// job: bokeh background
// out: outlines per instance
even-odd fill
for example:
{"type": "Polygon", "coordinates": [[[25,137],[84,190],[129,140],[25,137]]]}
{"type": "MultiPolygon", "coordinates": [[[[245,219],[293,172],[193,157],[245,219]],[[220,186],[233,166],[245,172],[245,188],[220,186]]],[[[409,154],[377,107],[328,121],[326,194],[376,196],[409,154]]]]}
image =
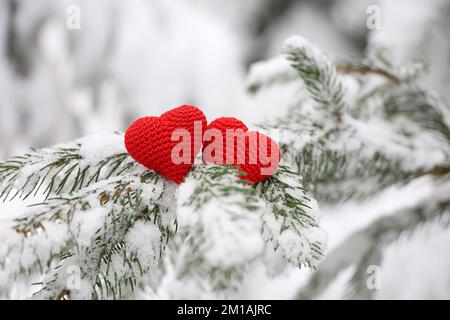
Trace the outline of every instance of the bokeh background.
{"type": "MultiPolygon", "coordinates": [[[[429,74],[424,80],[424,85],[436,91],[447,102],[450,98],[450,1],[446,0],[343,0],[339,1],[323,0],[127,0],[0,0],[0,160],[24,152],[30,147],[42,147],[70,140],[88,133],[103,130],[123,131],[134,118],[146,115],[157,115],[169,108],[182,104],[195,104],[203,109],[209,121],[218,116],[235,116],[248,123],[255,123],[284,113],[288,96],[280,90],[269,90],[255,96],[246,93],[246,75],[252,63],[279,55],[282,42],[292,34],[302,35],[322,49],[338,57],[348,59],[362,57],[368,45],[375,44],[389,47],[398,63],[421,57],[429,63],[429,74]],[[374,30],[367,29],[368,9],[372,4],[381,7],[381,28],[374,30]],[[68,29],[67,24],[74,5],[81,10],[80,29],[68,29]]],[[[427,242],[425,230],[416,242],[396,243],[396,248],[388,251],[383,275],[387,280],[378,297],[392,298],[450,297],[450,257],[448,253],[450,234],[443,231],[442,238],[427,242]],[[427,264],[425,272],[419,265],[406,269],[403,262],[416,256],[420,259],[439,259],[427,264]],[[425,256],[429,251],[444,250],[439,258],[425,256]]],[[[400,207],[412,198],[433,191],[422,185],[392,190],[363,205],[351,203],[324,209],[323,227],[329,232],[331,248],[348,234],[373,220],[387,203],[393,208],[400,207]]],[[[307,272],[294,270],[281,277],[270,279],[257,265],[235,298],[289,298],[309,276],[307,272]]],[[[324,298],[338,297],[343,285],[337,281],[324,298]]]]}

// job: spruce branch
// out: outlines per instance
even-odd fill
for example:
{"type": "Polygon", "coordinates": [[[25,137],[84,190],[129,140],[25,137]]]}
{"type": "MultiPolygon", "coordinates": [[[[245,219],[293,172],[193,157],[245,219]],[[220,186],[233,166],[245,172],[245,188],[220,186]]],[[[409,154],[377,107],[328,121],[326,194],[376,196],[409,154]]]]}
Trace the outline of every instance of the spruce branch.
{"type": "Polygon", "coordinates": [[[7,200],[12,200],[17,197],[24,200],[31,196],[43,194],[47,198],[53,195],[58,195],[66,193],[71,193],[104,179],[120,175],[129,171],[134,167],[135,163],[123,149],[123,135],[116,133],[103,133],[82,138],[69,143],[39,150],[34,150],[25,154],[0,163],[0,199],[7,200]],[[97,143],[104,146],[101,150],[96,151],[93,145],[97,143]]]}
{"type": "MultiPolygon", "coordinates": [[[[318,210],[315,201],[311,199],[299,176],[286,166],[280,166],[275,175],[256,186],[238,178],[239,172],[232,167],[223,166],[197,165],[180,188],[180,206],[178,212],[179,229],[174,239],[170,243],[163,267],[162,274],[170,268],[182,286],[196,287],[201,294],[195,298],[201,298],[209,292],[214,292],[223,296],[236,289],[246,274],[249,265],[263,257],[266,247],[280,252],[281,264],[302,267],[314,268],[322,256],[326,246],[326,236],[318,226],[318,210]]],[[[183,294],[174,290],[172,298],[187,298],[183,294]]]]}
{"type": "Polygon", "coordinates": [[[321,259],[327,243],[327,236],[319,226],[318,206],[314,199],[312,199],[305,188],[301,179],[297,173],[283,165],[279,167],[276,175],[267,180],[262,182],[258,187],[258,192],[265,202],[265,210],[262,216],[263,225],[262,226],[264,240],[271,245],[275,251],[280,250],[285,260],[289,263],[296,267],[300,267],[304,265],[312,269],[316,267],[318,263],[321,259]]]}
{"type": "Polygon", "coordinates": [[[395,86],[405,83],[413,83],[425,74],[428,70],[428,65],[424,60],[417,59],[410,61],[403,65],[395,66],[393,60],[393,53],[387,47],[379,46],[370,46],[367,51],[366,56],[359,60],[347,61],[343,61],[338,64],[338,69],[344,73],[358,73],[362,75],[375,75],[380,76],[389,81],[391,86],[395,86]]]}
{"type": "Polygon", "coordinates": [[[420,125],[423,129],[440,135],[445,142],[450,142],[450,109],[434,94],[417,86],[403,86],[393,91],[386,99],[384,106],[384,110],[389,117],[405,117],[420,125]]]}
{"type": "Polygon", "coordinates": [[[360,73],[363,78],[360,82],[361,92],[357,94],[350,94],[348,88],[340,81],[332,62],[317,49],[302,38],[292,37],[286,41],[284,51],[287,58],[309,92],[309,96],[300,95],[288,111],[287,116],[268,122],[261,126],[266,129],[277,129],[282,133],[280,142],[284,159],[300,173],[317,198],[323,201],[343,201],[351,199],[362,200],[395,183],[407,183],[419,175],[429,172],[434,172],[436,168],[446,168],[450,154],[447,138],[450,126],[450,116],[447,108],[436,98],[413,83],[412,74],[417,74],[414,62],[397,70],[393,68],[386,54],[375,54],[361,62],[350,62],[339,65],[360,73]],[[331,101],[334,96],[338,99],[336,105],[340,104],[344,96],[354,97],[348,101],[351,106],[338,115],[330,108],[317,108],[317,101],[331,101]],[[366,86],[366,78],[375,73],[392,80],[374,87],[366,86]],[[420,156],[423,154],[431,155],[427,161],[420,156]]]}
{"type": "Polygon", "coordinates": [[[172,206],[175,188],[173,184],[151,172],[145,172],[141,174],[120,177],[98,183],[89,190],[82,190],[80,194],[70,199],[64,198],[51,199],[41,210],[51,217],[55,211],[60,214],[60,220],[67,226],[69,237],[66,242],[70,243],[70,248],[66,248],[67,252],[58,264],[46,278],[42,287],[34,297],[40,299],[55,299],[65,292],[71,299],[102,298],[120,298],[122,290],[130,286],[132,290],[137,277],[142,275],[158,262],[169,238],[174,234],[175,218],[172,206]],[[127,237],[137,222],[142,220],[152,224],[152,243],[145,244],[145,248],[139,248],[143,243],[131,245],[126,242],[127,237]],[[68,288],[70,275],[67,271],[72,265],[81,269],[81,288],[68,288]],[[95,227],[90,226],[90,233],[84,234],[89,230],[86,223],[93,223],[92,219],[97,219],[95,227]],[[98,215],[98,217],[88,217],[91,215],[98,215]],[[142,262],[143,256],[146,263],[142,262]],[[143,254],[138,252],[144,250],[143,254]]]}
{"type": "MultiPolygon", "coordinates": [[[[291,108],[288,117],[275,121],[271,128],[286,129],[280,142],[287,162],[296,165],[297,171],[302,174],[318,199],[328,201],[355,199],[363,199],[397,183],[407,183],[418,177],[429,175],[437,184],[448,179],[449,161],[450,157],[449,140],[450,116],[448,107],[433,94],[421,88],[416,82],[426,69],[426,64],[415,61],[396,69],[384,55],[374,55],[360,62],[342,63],[337,66],[337,71],[357,76],[360,92],[354,93],[350,108],[334,119],[321,112],[314,112],[307,99],[301,98],[291,108]],[[388,80],[374,87],[368,78],[374,74],[388,80]]],[[[298,297],[315,297],[340,271],[356,263],[356,268],[351,283],[350,297],[372,297],[363,280],[368,265],[381,263],[384,246],[390,243],[400,234],[437,217],[448,214],[448,190],[446,199],[430,199],[429,203],[421,203],[416,209],[408,209],[373,223],[367,229],[350,237],[344,245],[331,253],[312,278],[309,285],[300,293],[298,297]],[[332,258],[345,252],[353,252],[352,246],[363,243],[360,255],[344,257],[345,263],[332,258]]],[[[303,40],[290,39],[287,43],[288,58],[305,84],[314,101],[321,100],[314,96],[321,92],[323,101],[330,92],[338,91],[332,82],[322,81],[322,86],[328,86],[328,90],[318,90],[316,82],[321,72],[313,72],[312,64],[300,48],[308,47],[303,40]]],[[[310,56],[320,56],[314,47],[310,56]]],[[[346,93],[339,96],[352,96],[346,93]]]]}
{"type": "MultiPolygon", "coordinates": [[[[449,108],[432,93],[422,88],[417,82],[426,70],[427,65],[417,60],[395,68],[388,55],[388,51],[381,48],[375,48],[361,61],[342,62],[335,65],[316,48],[301,38],[293,37],[287,40],[283,50],[287,59],[298,73],[298,79],[292,79],[291,84],[300,79],[307,90],[307,96],[300,90],[294,98],[286,116],[260,125],[265,129],[278,129],[281,133],[280,145],[284,160],[302,176],[306,185],[318,200],[329,202],[366,199],[395,184],[405,184],[419,177],[428,176],[442,190],[447,190],[441,198],[433,197],[414,208],[408,208],[376,221],[363,230],[349,237],[347,241],[332,252],[318,268],[307,287],[299,293],[299,297],[317,297],[341,271],[356,264],[349,297],[371,297],[362,279],[369,264],[380,264],[384,248],[404,232],[412,231],[419,225],[448,214],[448,186],[444,182],[448,180],[450,152],[449,143],[450,119],[449,108]],[[380,78],[375,82],[373,76],[380,78]],[[339,73],[347,76],[340,77],[339,73]]],[[[272,70],[264,84],[279,84],[269,76],[278,73],[272,70]]],[[[284,66],[279,72],[287,75],[284,66]]],[[[290,83],[285,76],[283,83],[290,83]]]]}
{"type": "Polygon", "coordinates": [[[320,265],[306,286],[299,291],[296,297],[300,299],[310,299],[317,298],[340,273],[352,265],[356,265],[347,294],[349,298],[371,298],[373,293],[366,287],[367,269],[368,265],[382,265],[383,249],[398,239],[401,234],[414,232],[419,226],[443,217],[450,217],[450,200],[448,194],[448,179],[443,179],[438,183],[439,189],[425,201],[411,208],[406,208],[392,214],[379,218],[361,230],[351,235],[329,253],[320,265]]]}
{"type": "Polygon", "coordinates": [[[345,100],[345,92],[344,85],[341,80],[335,66],[331,60],[327,57],[317,48],[304,39],[298,36],[294,36],[287,39],[283,47],[283,52],[292,67],[296,70],[305,84],[307,89],[311,96],[318,106],[327,110],[332,114],[337,115],[348,110],[349,106],[345,100]]]}
{"type": "MultiPolygon", "coordinates": [[[[252,185],[237,177],[240,173],[232,167],[213,165],[195,165],[193,169],[189,174],[184,184],[180,186],[178,216],[179,229],[176,236],[169,244],[168,255],[167,259],[176,274],[177,279],[182,283],[186,283],[203,289],[198,291],[205,293],[205,291],[221,292],[236,289],[243,277],[249,263],[256,258],[262,248],[263,243],[260,237],[260,212],[261,204],[252,185]]],[[[176,297],[187,298],[178,292],[176,297]]]]}
{"type": "MultiPolygon", "coordinates": [[[[41,202],[30,206],[29,210],[2,222],[0,253],[1,258],[0,271],[10,279],[43,276],[44,280],[35,284],[41,286],[35,298],[120,298],[123,292],[132,291],[140,277],[157,265],[169,240],[173,236],[176,226],[174,199],[176,189],[174,185],[153,172],[145,170],[125,153],[122,133],[103,133],[78,139],[70,143],[40,150],[35,150],[23,156],[14,158],[0,165],[0,175],[4,200],[10,200],[17,196],[23,199],[36,196],[41,202]],[[81,287],[72,288],[67,284],[71,274],[65,272],[75,265],[81,269],[81,287]],[[143,247],[135,228],[148,231],[148,243],[143,247]],[[13,192],[13,197],[7,197],[13,192]]],[[[1,284],[0,291],[7,293],[9,281],[1,284]]]]}
{"type": "MultiPolygon", "coordinates": [[[[405,159],[411,155],[411,148],[402,146],[403,152],[398,151],[398,155],[393,158],[384,145],[380,145],[367,140],[369,135],[379,135],[378,131],[371,132],[372,128],[376,129],[376,124],[368,126],[362,121],[353,119],[346,116],[342,118],[340,123],[332,124],[320,123],[321,119],[317,120],[306,117],[304,113],[291,109],[289,117],[277,119],[263,126],[266,130],[275,128],[281,131],[280,142],[284,160],[302,176],[305,184],[319,201],[342,201],[350,199],[363,199],[373,195],[384,187],[394,183],[401,182],[406,183],[416,176],[419,169],[423,172],[431,170],[428,163],[417,163],[417,168],[405,166],[405,159]]],[[[409,144],[406,138],[392,131],[391,140],[392,148],[397,148],[398,142],[403,140],[405,145],[409,144]]],[[[419,154],[425,146],[418,146],[417,150],[412,150],[419,154]]]]}
{"type": "Polygon", "coordinates": [[[1,249],[1,271],[13,278],[22,277],[25,270],[30,277],[42,277],[35,284],[40,286],[33,297],[37,299],[116,299],[133,295],[137,287],[141,290],[150,287],[155,290],[168,270],[167,266],[175,268],[179,281],[198,282],[198,287],[226,293],[238,287],[250,263],[262,256],[266,244],[283,253],[282,258],[296,267],[305,266],[313,268],[322,255],[325,245],[318,225],[317,212],[310,207],[312,202],[300,179],[284,165],[278,174],[258,187],[239,178],[240,173],[234,167],[198,164],[194,166],[182,187],[178,204],[175,200],[176,190],[174,185],[153,172],[147,171],[122,152],[122,134],[102,134],[99,139],[109,138],[106,144],[93,143],[92,138],[82,138],[68,144],[35,151],[24,156],[20,165],[12,166],[14,159],[1,164],[5,190],[20,190],[25,197],[26,185],[17,182],[34,179],[40,182],[31,188],[35,195],[44,187],[46,192],[39,202],[1,226],[3,241],[1,249]],[[79,282],[75,287],[70,284],[72,277],[70,270],[75,266],[80,269],[79,282]],[[14,177],[18,180],[14,184],[10,177],[14,177]],[[168,254],[163,254],[168,246],[168,254]]]}

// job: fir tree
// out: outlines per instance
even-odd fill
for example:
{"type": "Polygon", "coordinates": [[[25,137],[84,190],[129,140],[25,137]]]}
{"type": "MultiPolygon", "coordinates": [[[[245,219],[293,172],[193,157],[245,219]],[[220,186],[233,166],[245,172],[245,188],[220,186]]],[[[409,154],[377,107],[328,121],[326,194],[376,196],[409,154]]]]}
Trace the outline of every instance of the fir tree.
{"type": "Polygon", "coordinates": [[[383,247],[404,232],[411,232],[419,225],[449,214],[450,119],[448,106],[420,85],[418,81],[426,68],[420,61],[399,67],[393,66],[385,49],[372,49],[362,61],[337,61],[300,37],[287,39],[283,49],[284,57],[254,65],[249,76],[249,91],[256,92],[270,86],[293,84],[297,86],[289,112],[283,117],[261,124],[262,129],[279,129],[283,161],[276,174],[264,182],[252,185],[238,178],[236,169],[228,166],[206,165],[198,159],[180,187],[136,163],[125,151],[121,133],[103,133],[78,139],[69,143],[27,153],[0,164],[0,196],[3,202],[18,198],[34,204],[25,211],[4,220],[0,228],[0,276],[0,295],[8,298],[10,283],[35,284],[30,291],[35,298],[56,299],[110,299],[142,297],[157,294],[164,276],[171,275],[180,287],[192,289],[184,293],[193,299],[209,292],[224,294],[238,287],[252,261],[260,258],[276,275],[284,268],[273,268],[273,259],[286,266],[317,268],[309,283],[297,296],[304,298],[316,297],[346,266],[356,265],[349,294],[353,297],[371,297],[360,280],[368,265],[381,263],[383,247]],[[376,221],[328,254],[320,265],[326,246],[326,234],[320,227],[317,200],[321,203],[349,200],[364,200],[395,184],[405,184],[423,175],[431,178],[437,191],[425,202],[376,221]],[[344,255],[356,241],[364,243],[353,256],[344,255]]]}
{"type": "Polygon", "coordinates": [[[279,251],[287,263],[314,268],[321,258],[326,242],[325,233],[319,228],[317,206],[304,187],[300,176],[286,166],[281,166],[275,176],[255,186],[238,178],[239,173],[234,167],[206,165],[199,160],[180,187],[135,162],[124,150],[123,135],[118,133],[102,133],[76,140],[70,143],[28,153],[0,164],[1,196],[4,201],[34,198],[38,201],[27,210],[5,221],[1,227],[1,269],[3,277],[1,292],[7,298],[12,282],[34,283],[33,297],[40,299],[104,299],[131,298],[145,291],[155,291],[168,268],[176,268],[177,279],[195,282],[198,287],[220,292],[232,289],[244,277],[247,265],[267,248],[279,251]]]}
{"type": "Polygon", "coordinates": [[[284,57],[254,65],[249,78],[249,90],[255,93],[267,86],[297,84],[297,91],[287,116],[263,125],[280,129],[283,134],[281,144],[285,159],[303,178],[306,185],[321,204],[347,200],[362,201],[376,195],[390,186],[406,184],[416,179],[425,177],[429,178],[435,189],[434,193],[414,206],[402,209],[392,215],[380,217],[365,228],[356,232],[333,250],[328,253],[306,286],[299,291],[298,298],[317,298],[341,272],[351,267],[352,273],[347,294],[348,298],[373,298],[375,293],[366,287],[367,269],[370,265],[382,265],[383,249],[404,233],[411,233],[419,226],[435,221],[447,221],[450,211],[450,110],[448,105],[442,101],[433,93],[420,85],[420,79],[426,70],[426,64],[416,60],[402,66],[394,66],[389,57],[389,49],[372,46],[363,61],[339,61],[325,54],[303,38],[291,37],[286,42],[283,49],[284,57]]]}

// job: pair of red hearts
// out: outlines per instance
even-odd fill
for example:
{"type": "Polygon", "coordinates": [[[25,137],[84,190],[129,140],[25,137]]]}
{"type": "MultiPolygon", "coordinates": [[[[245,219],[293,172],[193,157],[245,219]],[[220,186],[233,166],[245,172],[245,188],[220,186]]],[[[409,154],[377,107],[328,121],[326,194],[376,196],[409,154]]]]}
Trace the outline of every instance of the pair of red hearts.
{"type": "Polygon", "coordinates": [[[195,106],[183,105],[166,112],[159,117],[144,117],[137,120],[129,126],[125,134],[125,145],[128,152],[136,161],[178,184],[182,182],[194,163],[194,159],[202,146],[204,151],[203,158],[204,162],[208,163],[237,165],[244,174],[240,177],[250,182],[255,183],[267,179],[276,172],[280,158],[279,146],[270,138],[258,132],[248,132],[248,128],[240,120],[225,117],[216,119],[208,125],[205,117],[202,111],[195,106]],[[173,159],[173,151],[180,142],[172,140],[172,136],[175,131],[180,129],[187,134],[183,135],[183,142],[189,141],[190,148],[187,161],[183,163],[176,163],[173,159]],[[244,155],[238,157],[238,145],[239,141],[227,139],[227,130],[239,130],[245,132],[245,144],[244,155]],[[216,154],[217,148],[207,148],[212,143],[220,138],[221,153],[216,154]],[[211,135],[207,140],[202,134],[208,132],[222,133],[219,135],[211,135]],[[230,156],[232,164],[226,155],[234,150],[234,157],[230,156]],[[208,149],[212,149],[207,156],[204,152],[208,149]]]}

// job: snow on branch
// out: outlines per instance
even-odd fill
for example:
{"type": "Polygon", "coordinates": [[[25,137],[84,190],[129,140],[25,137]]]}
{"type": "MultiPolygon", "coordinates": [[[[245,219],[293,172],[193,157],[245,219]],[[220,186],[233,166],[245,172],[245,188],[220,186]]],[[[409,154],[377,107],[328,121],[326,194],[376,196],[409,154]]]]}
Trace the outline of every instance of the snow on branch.
{"type": "Polygon", "coordinates": [[[263,243],[260,237],[260,211],[261,204],[252,185],[237,177],[238,172],[230,167],[224,166],[201,165],[196,167],[190,174],[188,179],[180,188],[180,204],[178,212],[179,229],[176,241],[180,241],[183,246],[184,258],[179,261],[181,274],[190,281],[196,279],[203,282],[206,280],[213,290],[218,290],[232,288],[238,284],[241,279],[249,261],[255,258],[262,249],[263,243]]]}
{"type": "MultiPolygon", "coordinates": [[[[371,56],[360,62],[341,62],[335,67],[333,62],[317,48],[302,38],[294,36],[286,41],[283,50],[286,57],[309,93],[299,95],[289,109],[286,116],[264,123],[261,127],[280,130],[280,141],[284,159],[302,175],[306,184],[310,186],[319,200],[334,201],[365,198],[373,195],[387,186],[398,182],[405,183],[418,176],[448,170],[450,119],[448,108],[431,93],[421,88],[415,82],[421,73],[417,71],[417,63],[410,63],[395,69],[383,50],[374,50],[371,56]],[[346,73],[345,78],[338,73],[346,73]],[[379,78],[374,82],[373,75],[379,78]]],[[[285,65],[278,63],[279,73],[286,74],[285,65]]],[[[271,66],[269,74],[277,74],[275,64],[271,66]]]]}
{"type": "Polygon", "coordinates": [[[83,190],[71,197],[61,197],[49,199],[37,213],[28,217],[23,226],[27,228],[31,219],[33,226],[37,223],[45,228],[46,224],[56,224],[64,226],[65,232],[64,254],[57,265],[44,279],[43,286],[36,295],[37,298],[59,299],[66,295],[73,299],[108,298],[120,298],[122,289],[135,285],[137,277],[142,276],[151,266],[156,266],[169,239],[174,233],[176,216],[173,209],[175,185],[152,172],[148,173],[118,177],[95,184],[87,190],[83,190]],[[80,284],[71,289],[69,279],[71,274],[68,270],[72,267],[80,268],[80,284]],[[137,231],[151,232],[147,235],[143,234],[135,235],[137,231]],[[43,218],[48,222],[44,223],[43,218]]]}
{"type": "Polygon", "coordinates": [[[381,265],[382,261],[384,248],[398,239],[400,235],[407,233],[411,234],[420,226],[442,218],[450,219],[450,201],[448,195],[450,185],[448,179],[438,179],[435,192],[425,201],[410,208],[406,208],[386,216],[380,217],[366,227],[351,235],[329,253],[320,265],[308,284],[297,293],[297,299],[308,299],[317,298],[339,274],[348,268],[354,265],[353,274],[350,280],[350,286],[347,293],[349,297],[370,298],[373,293],[369,291],[366,285],[367,269],[369,265],[381,265]]]}
{"type": "Polygon", "coordinates": [[[170,269],[177,281],[173,285],[169,294],[170,298],[205,298],[212,292],[225,296],[232,290],[236,289],[245,276],[250,264],[264,256],[266,247],[281,252],[276,258],[281,259],[281,264],[297,267],[305,266],[314,268],[322,256],[326,246],[326,237],[324,231],[318,227],[318,207],[304,188],[298,175],[285,166],[281,166],[276,174],[256,187],[238,178],[239,172],[229,166],[208,166],[196,166],[180,189],[178,217],[179,229],[176,236],[169,244],[165,268],[170,269]],[[177,290],[181,285],[184,290],[177,290]]]}
{"type": "Polygon", "coordinates": [[[319,226],[319,213],[318,206],[315,200],[311,198],[304,186],[299,175],[285,166],[280,166],[276,175],[269,181],[262,182],[258,187],[258,191],[265,202],[265,210],[262,216],[263,226],[263,236],[264,240],[272,245],[275,251],[280,250],[285,260],[293,265],[299,267],[303,265],[313,269],[316,267],[322,256],[327,244],[327,238],[326,234],[319,226]]]}
{"type": "Polygon", "coordinates": [[[57,145],[53,147],[39,150],[34,150],[21,156],[17,156],[4,162],[0,162],[0,199],[11,200],[17,197],[23,199],[43,193],[47,199],[51,195],[75,192],[76,191],[98,181],[123,174],[131,169],[135,163],[126,153],[123,143],[123,135],[118,133],[105,133],[96,134],[78,139],[66,144],[57,145]]]}
{"type": "MultiPolygon", "coordinates": [[[[318,224],[317,209],[298,177],[283,165],[277,174],[257,187],[238,177],[241,173],[232,167],[195,164],[181,188],[136,163],[123,151],[123,135],[104,133],[79,139],[70,143],[32,152],[0,164],[4,200],[33,197],[39,202],[13,217],[5,219],[1,226],[0,263],[0,276],[11,280],[23,276],[25,282],[35,282],[34,299],[114,299],[133,296],[136,287],[156,290],[164,277],[173,269],[179,282],[201,289],[193,292],[205,292],[205,288],[218,293],[236,289],[242,280],[249,265],[263,255],[266,246],[283,254],[279,257],[295,267],[307,266],[313,269],[322,256],[326,243],[318,224]],[[75,270],[79,279],[72,284],[75,270]]],[[[7,292],[10,281],[4,281],[0,292],[7,292]]]]}
{"type": "Polygon", "coordinates": [[[36,280],[36,297],[53,299],[72,298],[119,298],[122,292],[134,287],[138,278],[157,265],[167,243],[175,231],[176,219],[174,203],[176,186],[154,173],[137,164],[124,150],[123,135],[118,133],[100,133],[75,140],[69,143],[31,152],[0,164],[1,193],[4,201],[17,197],[34,199],[36,203],[24,212],[18,212],[14,217],[2,219],[0,253],[0,277],[9,281],[2,281],[0,291],[6,294],[12,281],[20,276],[29,282],[36,280]],[[71,274],[65,271],[79,269],[80,283],[70,285],[71,274]]]}
{"type": "Polygon", "coordinates": [[[326,56],[316,47],[303,38],[298,36],[292,36],[285,41],[283,48],[283,53],[292,66],[299,74],[311,96],[318,106],[323,108],[334,114],[338,114],[349,108],[345,99],[344,85],[332,61],[326,56]]]}
{"type": "Polygon", "coordinates": [[[255,93],[266,87],[272,86],[276,84],[281,84],[288,83],[298,78],[296,73],[294,69],[290,66],[287,60],[280,56],[267,61],[258,62],[251,65],[249,73],[246,80],[247,86],[246,84],[247,90],[251,93],[255,93]]]}
{"type": "Polygon", "coordinates": [[[419,87],[403,86],[393,91],[386,99],[385,106],[385,110],[388,115],[394,117],[404,117],[409,119],[421,126],[425,130],[433,132],[442,137],[444,143],[450,141],[450,108],[434,94],[419,87]]]}
{"type": "MultiPolygon", "coordinates": [[[[276,128],[281,131],[280,142],[284,160],[300,174],[317,199],[324,201],[340,201],[365,199],[397,183],[405,184],[419,177],[428,176],[436,186],[436,195],[412,208],[408,208],[379,219],[360,231],[352,235],[341,245],[330,253],[321,264],[309,283],[299,294],[300,298],[316,298],[344,269],[353,272],[348,293],[349,297],[371,298],[364,281],[368,265],[381,263],[385,246],[394,241],[403,233],[413,231],[417,226],[444,216],[448,219],[449,207],[448,199],[450,164],[450,108],[431,91],[423,88],[418,81],[428,68],[422,61],[413,61],[401,66],[394,66],[384,48],[372,48],[367,58],[357,61],[333,63],[315,47],[300,37],[290,37],[282,50],[310,94],[298,94],[285,116],[262,125],[266,129],[276,128]],[[338,106],[336,114],[331,106],[338,106]]],[[[285,67],[279,67],[279,73],[285,73],[285,67]]]]}

